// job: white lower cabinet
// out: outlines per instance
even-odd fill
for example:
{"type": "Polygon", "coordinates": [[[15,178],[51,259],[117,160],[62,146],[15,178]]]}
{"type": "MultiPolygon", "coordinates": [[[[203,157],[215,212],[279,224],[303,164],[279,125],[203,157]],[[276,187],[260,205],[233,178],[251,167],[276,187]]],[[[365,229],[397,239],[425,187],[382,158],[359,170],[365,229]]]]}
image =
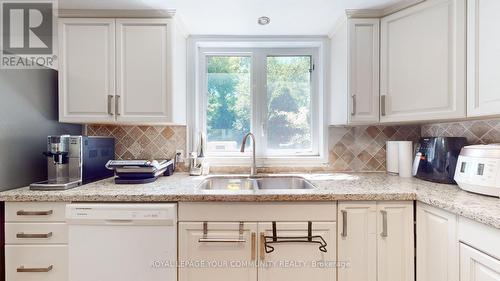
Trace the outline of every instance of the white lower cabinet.
{"type": "Polygon", "coordinates": [[[463,243],[460,243],[460,281],[500,281],[500,260],[490,256],[467,245],[463,243]]]}
{"type": "Polygon", "coordinates": [[[339,206],[338,252],[339,262],[348,262],[350,265],[343,268],[339,268],[338,273],[339,280],[350,281],[362,280],[365,281],[377,281],[377,267],[376,263],[377,257],[376,208],[376,203],[364,202],[340,202],[339,206]]]}
{"type": "Polygon", "coordinates": [[[244,223],[243,228],[243,234],[240,238],[239,229],[239,223],[235,222],[213,222],[207,223],[207,231],[206,242],[202,242],[203,234],[203,222],[180,222],[179,227],[179,281],[196,281],[207,280],[230,281],[234,280],[245,281],[257,280],[257,272],[254,267],[241,265],[238,263],[248,263],[252,261],[256,262],[256,248],[257,223],[244,223]]]}
{"type": "Polygon", "coordinates": [[[445,211],[419,202],[417,205],[417,222],[416,226],[417,252],[417,281],[459,281],[459,256],[458,251],[457,232],[458,216],[445,211]]]}
{"type": "MultiPolygon", "coordinates": [[[[312,224],[312,235],[317,236],[321,236],[327,244],[326,248],[326,252],[320,251],[319,244],[311,243],[285,243],[269,244],[275,249],[271,252],[266,254],[263,236],[272,236],[272,223],[259,223],[259,257],[261,265],[258,270],[258,281],[265,281],[287,280],[294,281],[311,280],[320,281],[328,281],[336,279],[336,249],[335,245],[336,225],[334,222],[316,222],[312,224]]],[[[308,235],[307,228],[308,230],[307,222],[279,222],[276,224],[277,236],[282,237],[298,237],[299,240],[308,235]]]]}
{"type": "MultiPolygon", "coordinates": [[[[243,222],[243,231],[240,235],[240,222],[207,222],[205,235],[203,222],[179,222],[179,281],[200,281],[204,280],[231,281],[237,280],[242,281],[301,281],[305,280],[326,281],[336,281],[336,222],[312,222],[312,236],[321,236],[326,243],[326,253],[320,250],[321,244],[304,242],[298,243],[289,242],[268,244],[275,249],[266,253],[265,236],[273,237],[272,222],[243,222]]],[[[284,237],[293,237],[303,241],[308,235],[308,222],[276,222],[276,234],[280,241],[284,237]]],[[[313,241],[320,241],[317,237],[313,241]]]]}
{"type": "Polygon", "coordinates": [[[66,202],[7,202],[5,205],[5,281],[68,281],[68,257],[67,234],[67,226],[64,222],[66,202]]]}
{"type": "Polygon", "coordinates": [[[67,261],[68,257],[67,251],[68,253],[67,245],[5,245],[5,265],[6,269],[5,274],[6,281],[66,281],[68,274],[68,265],[67,261]]]}
{"type": "Polygon", "coordinates": [[[392,281],[414,281],[414,256],[413,201],[403,202],[339,202],[338,258],[339,262],[347,262],[348,266],[339,269],[339,281],[377,280],[392,281]]]}

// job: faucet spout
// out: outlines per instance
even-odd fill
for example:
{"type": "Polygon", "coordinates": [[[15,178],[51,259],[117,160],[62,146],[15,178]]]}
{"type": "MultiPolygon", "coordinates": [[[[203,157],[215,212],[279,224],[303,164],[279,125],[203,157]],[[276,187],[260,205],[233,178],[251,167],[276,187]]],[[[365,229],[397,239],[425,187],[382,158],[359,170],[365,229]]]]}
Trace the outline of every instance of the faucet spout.
{"type": "Polygon", "coordinates": [[[241,146],[240,152],[244,153],[245,151],[246,143],[248,138],[250,137],[252,140],[252,160],[253,160],[251,168],[250,175],[252,177],[257,175],[256,160],[256,150],[255,146],[256,146],[255,140],[255,136],[251,133],[249,131],[243,138],[241,146]]]}

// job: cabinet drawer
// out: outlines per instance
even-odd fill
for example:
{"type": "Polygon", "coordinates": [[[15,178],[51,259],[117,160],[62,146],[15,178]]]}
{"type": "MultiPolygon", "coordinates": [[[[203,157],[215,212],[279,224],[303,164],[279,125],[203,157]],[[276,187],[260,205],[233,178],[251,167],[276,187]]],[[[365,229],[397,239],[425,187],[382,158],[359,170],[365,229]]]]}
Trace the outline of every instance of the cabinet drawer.
{"type": "Polygon", "coordinates": [[[7,202],[5,205],[5,222],[37,222],[41,221],[46,222],[65,222],[65,210],[66,202],[7,202]]]}
{"type": "Polygon", "coordinates": [[[68,239],[67,230],[67,225],[64,223],[5,223],[5,243],[8,244],[66,244],[68,239]]]}
{"type": "Polygon", "coordinates": [[[39,245],[35,246],[27,245],[7,245],[5,248],[5,262],[6,280],[11,281],[67,281],[68,277],[67,246],[59,245],[39,245]]]}

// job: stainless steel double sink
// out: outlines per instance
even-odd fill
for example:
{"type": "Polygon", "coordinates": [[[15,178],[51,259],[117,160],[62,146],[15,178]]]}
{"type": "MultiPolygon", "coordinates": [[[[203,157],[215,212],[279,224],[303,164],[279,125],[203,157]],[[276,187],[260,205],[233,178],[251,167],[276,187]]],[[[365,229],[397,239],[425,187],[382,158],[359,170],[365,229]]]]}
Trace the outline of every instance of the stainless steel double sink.
{"type": "Polygon", "coordinates": [[[206,179],[199,185],[199,188],[203,190],[300,190],[313,189],[314,187],[310,182],[303,178],[298,176],[259,176],[255,177],[235,176],[214,176],[206,179]]]}

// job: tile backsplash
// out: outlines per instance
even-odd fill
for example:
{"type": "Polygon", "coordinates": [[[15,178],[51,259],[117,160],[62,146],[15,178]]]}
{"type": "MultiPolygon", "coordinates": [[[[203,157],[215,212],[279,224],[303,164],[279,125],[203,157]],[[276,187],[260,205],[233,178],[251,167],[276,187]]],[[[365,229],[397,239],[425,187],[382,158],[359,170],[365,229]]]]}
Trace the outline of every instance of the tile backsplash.
{"type": "MultiPolygon", "coordinates": [[[[478,120],[420,125],[388,126],[380,125],[374,126],[330,127],[328,131],[329,137],[329,159],[328,164],[316,167],[269,167],[259,168],[259,172],[265,173],[278,172],[332,172],[385,171],[386,163],[386,140],[410,140],[416,142],[422,136],[465,136],[471,144],[494,143],[500,143],[500,119],[489,119],[487,120],[478,120]]],[[[158,159],[173,158],[177,149],[186,150],[186,126],[132,126],[98,125],[86,125],[87,135],[113,136],[116,140],[116,159],[158,159]]],[[[248,172],[248,166],[239,167],[211,167],[211,172],[222,173],[227,172],[244,173],[248,172]]]]}
{"type": "MultiPolygon", "coordinates": [[[[360,126],[356,127],[329,127],[329,164],[316,167],[270,167],[260,168],[259,172],[267,173],[274,172],[300,172],[323,171],[385,171],[385,141],[390,140],[411,140],[416,141],[420,135],[420,126],[360,126]]],[[[87,135],[102,136],[113,136],[116,140],[116,159],[156,159],[173,158],[177,149],[186,150],[186,126],[132,126],[98,125],[86,125],[87,135]]],[[[247,172],[248,167],[211,167],[211,172],[247,172]]]]}
{"type": "Polygon", "coordinates": [[[391,140],[408,140],[416,142],[420,137],[420,126],[387,126],[379,125],[377,126],[336,127],[329,128],[329,170],[334,171],[347,171],[351,172],[358,171],[385,171],[386,167],[386,141],[391,140]]]}
{"type": "Polygon", "coordinates": [[[487,119],[483,120],[477,120],[453,122],[430,124],[422,125],[422,137],[435,136],[460,137],[466,137],[470,144],[483,144],[500,143],[500,119],[487,119]]]}
{"type": "Polygon", "coordinates": [[[93,125],[86,125],[86,133],[90,136],[113,136],[115,139],[115,159],[172,159],[175,155],[177,149],[186,150],[186,126],[128,126],[106,125],[93,125]]]}

